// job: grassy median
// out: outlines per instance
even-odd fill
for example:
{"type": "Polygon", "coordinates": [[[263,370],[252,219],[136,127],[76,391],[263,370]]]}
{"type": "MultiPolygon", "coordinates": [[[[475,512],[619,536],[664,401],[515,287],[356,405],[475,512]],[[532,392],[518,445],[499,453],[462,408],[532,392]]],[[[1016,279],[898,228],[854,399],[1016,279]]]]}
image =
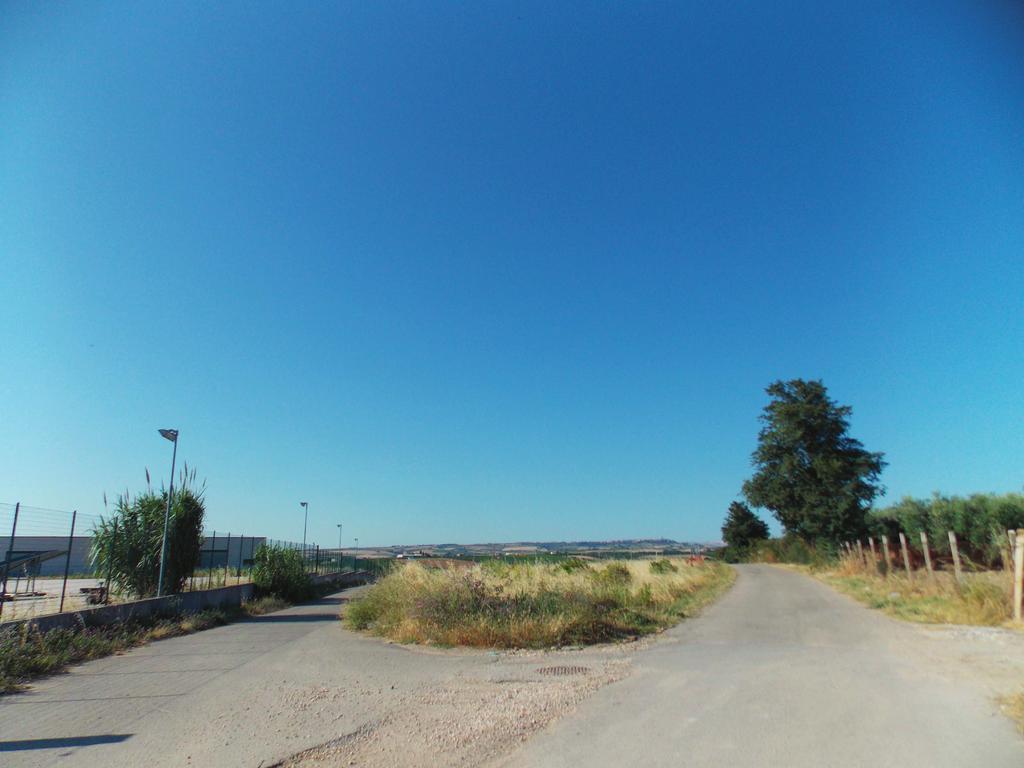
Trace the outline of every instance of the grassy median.
{"type": "Polygon", "coordinates": [[[714,600],[735,580],[734,570],[720,563],[687,564],[686,560],[624,561],[594,562],[572,559],[557,563],[487,561],[477,564],[462,563],[404,564],[372,587],[366,596],[349,604],[343,616],[347,626],[406,643],[428,643],[437,645],[509,648],[538,648],[588,644],[632,638],[667,628],[714,600]]]}

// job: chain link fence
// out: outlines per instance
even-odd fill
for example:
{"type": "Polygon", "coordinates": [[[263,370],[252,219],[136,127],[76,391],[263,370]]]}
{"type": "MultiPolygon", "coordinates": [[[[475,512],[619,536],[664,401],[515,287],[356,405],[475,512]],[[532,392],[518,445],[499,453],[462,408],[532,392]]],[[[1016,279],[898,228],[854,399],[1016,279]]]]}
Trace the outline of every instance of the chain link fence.
{"type": "MultiPolygon", "coordinates": [[[[93,532],[102,516],[0,502],[0,623],[67,611],[75,611],[96,605],[139,599],[139,595],[119,593],[109,574],[99,572],[94,564],[93,532]]],[[[186,581],[185,590],[200,590],[251,582],[256,552],[262,544],[302,551],[307,570],[312,574],[354,570],[365,564],[350,553],[338,549],[324,550],[314,543],[305,544],[225,531],[204,531],[198,564],[186,581]]]]}

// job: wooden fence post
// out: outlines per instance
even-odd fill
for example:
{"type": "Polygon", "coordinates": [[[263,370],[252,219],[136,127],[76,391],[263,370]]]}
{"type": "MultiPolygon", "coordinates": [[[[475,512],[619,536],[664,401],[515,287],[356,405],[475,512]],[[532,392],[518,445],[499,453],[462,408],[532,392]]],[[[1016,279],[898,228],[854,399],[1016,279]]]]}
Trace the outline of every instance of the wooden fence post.
{"type": "Polygon", "coordinates": [[[1024,536],[1018,534],[1015,538],[1014,555],[1014,577],[1013,588],[1014,604],[1013,609],[1015,622],[1021,622],[1022,618],[1022,593],[1024,593],[1024,536]]]}
{"type": "Polygon", "coordinates": [[[862,543],[859,539],[856,541],[858,557],[861,564],[866,567],[867,563],[865,558],[862,543]]]}
{"type": "Polygon", "coordinates": [[[1014,568],[1013,561],[1015,546],[1016,534],[1016,530],[1010,528],[1007,532],[1008,545],[1007,556],[1005,562],[1005,570],[1012,572],[1013,568],[1014,568]]]}
{"type": "Polygon", "coordinates": [[[958,582],[962,582],[963,578],[962,569],[956,534],[952,531],[948,531],[948,537],[954,564],[955,577],[958,582]]]}
{"type": "Polygon", "coordinates": [[[882,535],[882,545],[884,553],[885,567],[885,575],[889,576],[891,572],[891,556],[888,539],[887,535],[882,535]]]}
{"type": "Polygon", "coordinates": [[[920,533],[920,537],[927,571],[930,577],[935,578],[930,555],[928,537],[926,532],[922,530],[920,533]]]}
{"type": "Polygon", "coordinates": [[[898,533],[901,546],[902,555],[908,580],[912,579],[911,567],[910,564],[906,538],[902,531],[898,533]]]}
{"type": "Polygon", "coordinates": [[[869,537],[868,540],[871,553],[872,569],[877,576],[877,570],[878,562],[876,549],[875,544],[873,537],[869,537]]]}

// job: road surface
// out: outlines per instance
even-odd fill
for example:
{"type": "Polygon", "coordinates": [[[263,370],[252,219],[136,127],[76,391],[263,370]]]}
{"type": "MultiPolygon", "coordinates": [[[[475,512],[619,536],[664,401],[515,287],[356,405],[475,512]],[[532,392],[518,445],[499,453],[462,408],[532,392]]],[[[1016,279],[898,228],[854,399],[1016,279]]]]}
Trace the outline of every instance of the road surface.
{"type": "Polygon", "coordinates": [[[637,658],[632,676],[599,692],[500,765],[511,767],[696,766],[819,768],[859,768],[894,766],[905,768],[1024,767],[1024,741],[997,711],[984,684],[957,668],[957,649],[934,643],[921,628],[900,623],[867,609],[806,576],[772,566],[743,565],[735,588],[701,617],[672,630],[669,637],[637,658]]]}
{"type": "Polygon", "coordinates": [[[871,766],[1020,768],[1024,763],[1024,742],[996,709],[986,679],[959,662],[974,646],[987,643],[995,677],[1021,671],[1008,665],[1009,650],[1024,660],[1024,646],[1012,632],[950,641],[868,610],[805,576],[768,566],[743,566],[736,585],[717,605],[650,643],[551,653],[440,652],[408,649],[342,630],[336,618],[341,596],[193,635],[161,641],[39,682],[27,693],[0,697],[0,763],[7,768],[57,766],[267,766],[300,753],[299,765],[418,766],[450,765],[541,766],[784,766],[798,768],[871,766]],[[590,673],[576,678],[540,674],[544,669],[565,664],[585,667],[590,673]]]}

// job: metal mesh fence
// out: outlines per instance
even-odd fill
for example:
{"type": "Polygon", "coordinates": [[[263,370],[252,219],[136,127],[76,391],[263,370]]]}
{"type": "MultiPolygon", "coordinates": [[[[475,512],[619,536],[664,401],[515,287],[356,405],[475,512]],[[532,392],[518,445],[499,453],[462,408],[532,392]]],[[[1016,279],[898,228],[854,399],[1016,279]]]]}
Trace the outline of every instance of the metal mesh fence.
{"type": "MultiPolygon", "coordinates": [[[[100,604],[138,599],[139,595],[119,592],[116,583],[96,565],[93,532],[101,521],[101,516],[0,502],[0,623],[67,611],[74,611],[100,604]]],[[[315,543],[299,543],[212,529],[204,532],[197,566],[185,582],[184,590],[198,590],[241,584],[251,581],[256,552],[262,544],[300,551],[309,573],[327,573],[354,569],[361,564],[352,554],[339,550],[323,550],[315,543]]]]}

